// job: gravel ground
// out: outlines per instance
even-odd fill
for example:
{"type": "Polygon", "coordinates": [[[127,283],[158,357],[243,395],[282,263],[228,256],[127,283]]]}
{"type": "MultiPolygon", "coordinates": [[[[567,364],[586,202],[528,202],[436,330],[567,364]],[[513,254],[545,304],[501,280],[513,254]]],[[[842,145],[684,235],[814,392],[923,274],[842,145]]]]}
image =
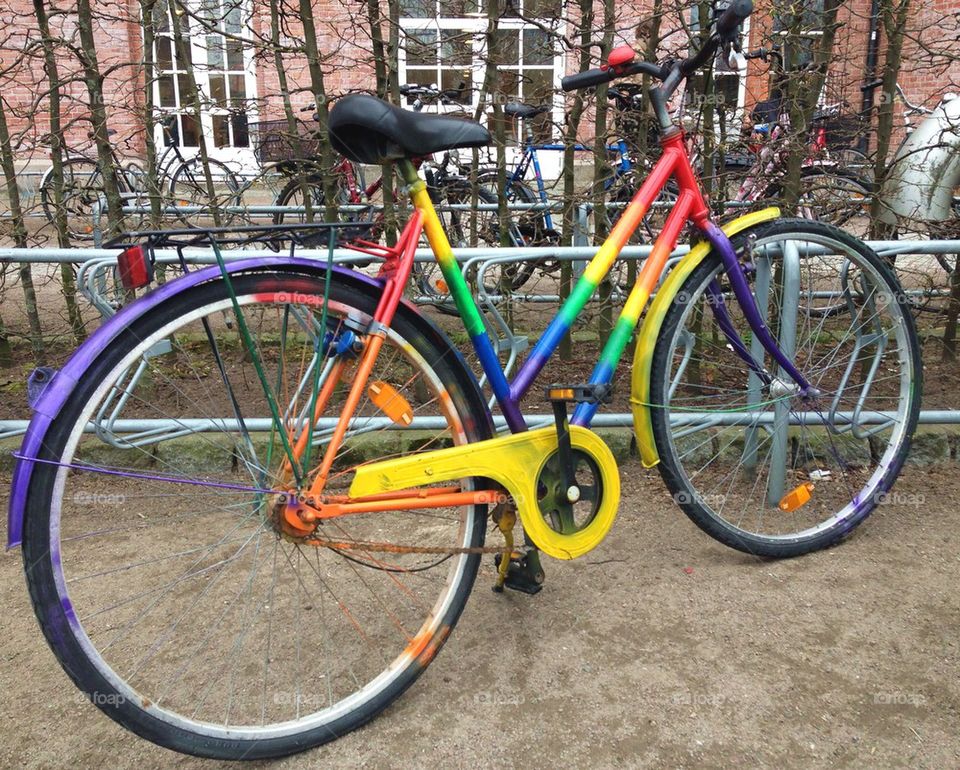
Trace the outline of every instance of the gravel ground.
{"type": "MultiPolygon", "coordinates": [[[[960,720],[958,572],[960,548],[956,466],[909,467],[891,497],[851,539],[837,548],[791,561],[766,562],[728,550],[701,533],[674,506],[655,473],[641,471],[633,459],[625,466],[622,511],[610,537],[596,550],[574,562],[546,561],[547,583],[540,595],[492,594],[493,568],[487,563],[460,623],[437,661],[400,701],[369,725],[328,746],[264,766],[289,767],[530,766],[655,767],[960,767],[960,720]]],[[[215,765],[167,752],[123,731],[76,692],[44,643],[27,598],[18,551],[0,559],[0,609],[6,619],[0,676],[1,767],[198,767],[215,765]]]]}

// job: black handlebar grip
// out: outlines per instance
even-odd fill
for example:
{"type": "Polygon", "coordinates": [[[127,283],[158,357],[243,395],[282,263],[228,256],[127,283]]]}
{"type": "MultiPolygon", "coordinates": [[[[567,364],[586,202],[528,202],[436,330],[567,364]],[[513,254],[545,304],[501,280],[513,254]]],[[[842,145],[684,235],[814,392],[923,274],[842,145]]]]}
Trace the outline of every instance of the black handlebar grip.
{"type": "Polygon", "coordinates": [[[613,70],[594,69],[563,77],[561,83],[563,91],[572,91],[590,87],[609,82],[617,77],[613,70]]]}
{"type": "Polygon", "coordinates": [[[716,31],[722,37],[728,37],[735,33],[738,26],[746,19],[750,16],[753,10],[753,4],[752,0],[733,0],[729,6],[725,9],[716,24],[716,31]]]}

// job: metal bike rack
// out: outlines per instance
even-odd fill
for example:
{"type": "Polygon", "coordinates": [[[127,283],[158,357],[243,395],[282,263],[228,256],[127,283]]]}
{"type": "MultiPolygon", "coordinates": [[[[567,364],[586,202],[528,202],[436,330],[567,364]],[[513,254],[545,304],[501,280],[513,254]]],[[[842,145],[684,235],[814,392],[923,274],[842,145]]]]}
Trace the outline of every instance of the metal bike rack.
{"type": "MultiPolygon", "coordinates": [[[[475,272],[479,276],[477,298],[489,330],[498,343],[498,351],[505,359],[508,373],[514,368],[528,342],[524,336],[512,333],[498,306],[505,302],[557,302],[559,296],[514,293],[506,297],[486,291],[483,279],[488,269],[510,262],[529,259],[583,262],[594,255],[596,248],[585,244],[586,234],[581,232],[578,244],[572,247],[504,248],[470,248],[453,250],[465,274],[475,272]]],[[[117,301],[109,294],[110,279],[107,273],[116,267],[117,250],[97,248],[71,249],[46,248],[38,249],[0,248],[0,262],[44,264],[81,263],[78,273],[78,283],[84,295],[104,316],[116,313],[117,301]]],[[[936,241],[876,241],[868,244],[883,256],[910,255],[926,256],[960,254],[960,240],[936,241]]],[[[221,420],[180,421],[168,424],[161,421],[116,419],[111,423],[114,433],[157,431],[155,440],[188,426],[191,433],[208,431],[229,423],[221,420]]],[[[851,411],[833,413],[839,422],[858,428],[868,425],[882,425],[891,417],[882,413],[863,413],[856,408],[851,411]]],[[[920,424],[960,424],[960,410],[923,410],[920,415],[920,424]]],[[[757,422],[755,417],[733,414],[712,416],[719,424],[765,426],[776,417],[766,414],[757,422]]],[[[593,424],[599,427],[625,427],[633,424],[630,413],[600,413],[593,424]]],[[[19,435],[26,431],[27,420],[0,420],[0,439],[19,435]]],[[[208,250],[186,249],[183,257],[189,265],[215,264],[215,260],[208,250]]],[[[222,253],[226,260],[264,256],[276,256],[276,252],[267,250],[227,250],[222,253]]],[[[333,257],[335,263],[346,264],[359,260],[369,262],[370,258],[345,249],[335,249],[333,257]]],[[[621,255],[626,259],[641,260],[649,254],[651,246],[627,246],[621,255]]],[[[157,251],[157,262],[162,265],[180,264],[178,255],[171,251],[157,251]]],[[[299,256],[324,262],[328,259],[327,249],[297,251],[299,256]]],[[[531,425],[549,424],[553,417],[531,413],[524,416],[531,425]]],[[[906,294],[923,297],[944,296],[943,290],[907,290],[906,294]]],[[[688,413],[671,418],[679,425],[698,422],[697,413],[688,413]]],[[[417,249],[416,261],[430,262],[434,259],[429,249],[417,249]]],[[[688,252],[688,246],[681,246],[670,256],[676,261],[688,252]]],[[[414,297],[424,305],[443,301],[430,297],[414,297]]],[[[429,427],[430,423],[418,423],[416,417],[414,427],[429,427]]],[[[826,296],[838,296],[832,292],[822,292],[826,296]]],[[[327,430],[322,420],[318,429],[327,430]]]]}

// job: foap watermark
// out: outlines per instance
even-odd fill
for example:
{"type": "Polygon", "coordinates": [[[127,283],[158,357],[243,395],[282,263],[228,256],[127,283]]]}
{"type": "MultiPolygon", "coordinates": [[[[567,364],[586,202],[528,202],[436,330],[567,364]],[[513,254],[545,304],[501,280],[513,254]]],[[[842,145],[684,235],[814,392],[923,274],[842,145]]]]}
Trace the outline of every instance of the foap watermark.
{"type": "Polygon", "coordinates": [[[894,490],[883,492],[878,492],[874,494],[873,499],[877,505],[893,505],[897,506],[918,508],[926,504],[926,496],[922,493],[911,493],[894,490]]]}
{"type": "Polygon", "coordinates": [[[873,703],[879,705],[921,707],[925,705],[927,701],[926,697],[922,694],[899,691],[892,691],[890,692],[879,692],[874,694],[873,703]]]}
{"type": "Polygon", "coordinates": [[[713,692],[682,691],[673,694],[671,701],[672,705],[689,706],[721,706],[727,701],[727,697],[723,693],[713,692]]]}
{"type": "Polygon", "coordinates": [[[97,706],[119,706],[127,703],[127,698],[123,695],[119,693],[94,691],[89,693],[81,691],[77,691],[73,697],[79,701],[92,703],[97,706]]]}
{"type": "Polygon", "coordinates": [[[319,707],[329,705],[328,698],[322,694],[284,691],[278,691],[273,693],[272,698],[274,705],[283,706],[294,706],[298,708],[307,707],[319,707]]]}
{"type": "Polygon", "coordinates": [[[692,493],[687,491],[682,491],[674,494],[673,498],[676,503],[680,505],[689,504],[696,504],[705,506],[715,510],[723,506],[726,500],[726,496],[720,493],[704,494],[697,492],[692,493]]]}
{"type": "Polygon", "coordinates": [[[117,506],[124,505],[126,501],[125,495],[120,493],[100,493],[78,492],[73,495],[72,500],[74,504],[86,506],[117,506]]]}
{"type": "Polygon", "coordinates": [[[497,707],[522,705],[525,701],[525,697],[522,693],[515,691],[481,691],[473,694],[473,699],[476,704],[497,707]]]}

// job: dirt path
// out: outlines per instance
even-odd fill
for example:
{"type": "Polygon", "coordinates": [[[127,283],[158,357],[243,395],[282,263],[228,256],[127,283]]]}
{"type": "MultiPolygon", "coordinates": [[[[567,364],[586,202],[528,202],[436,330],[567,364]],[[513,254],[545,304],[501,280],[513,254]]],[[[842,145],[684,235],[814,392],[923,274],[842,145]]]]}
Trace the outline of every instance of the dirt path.
{"type": "MultiPolygon", "coordinates": [[[[910,468],[893,495],[847,544],[793,561],[767,562],[743,556],[714,543],[676,510],[655,474],[643,473],[634,459],[625,468],[624,505],[611,537],[595,551],[573,563],[546,562],[547,586],[539,596],[491,593],[492,567],[486,565],[461,621],[442,654],[412,690],[375,722],[331,745],[269,765],[279,767],[540,766],[643,767],[960,767],[960,611],[957,600],[960,551],[956,467],[910,468]]],[[[161,750],[114,725],[75,691],[44,644],[27,599],[18,551],[0,559],[0,609],[5,619],[0,683],[1,767],[191,767],[215,766],[161,750]]]]}

